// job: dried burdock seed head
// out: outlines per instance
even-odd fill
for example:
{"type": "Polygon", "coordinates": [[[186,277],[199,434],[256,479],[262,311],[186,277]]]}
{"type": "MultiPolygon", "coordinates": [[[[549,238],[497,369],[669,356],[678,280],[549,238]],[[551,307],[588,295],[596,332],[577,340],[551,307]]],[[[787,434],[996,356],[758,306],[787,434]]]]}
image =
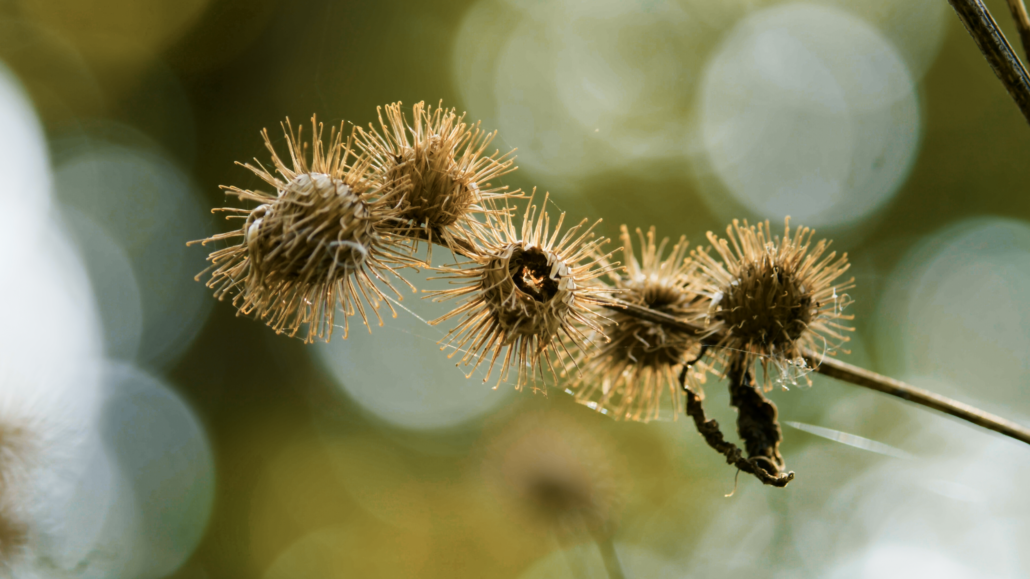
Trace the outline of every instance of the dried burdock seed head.
{"type": "Polygon", "coordinates": [[[379,111],[380,132],[370,125],[370,132],[357,128],[357,146],[370,157],[374,178],[383,184],[410,182],[410,189],[396,192],[401,215],[410,229],[422,231],[430,240],[452,248],[454,238],[470,242],[469,237],[482,231],[483,223],[471,216],[477,213],[494,213],[497,200],[520,195],[518,191],[509,193],[506,186],[495,186],[490,181],[515,170],[511,151],[501,156],[499,150],[488,156],[486,150],[496,134],[483,131],[478,123],[469,127],[454,109],[434,108],[421,102],[413,106],[413,124],[409,125],[399,102],[387,106],[379,111]]]}
{"type": "MultiPolygon", "coordinates": [[[[684,364],[693,362],[701,354],[701,344],[695,336],[616,311],[610,314],[613,324],[604,326],[604,334],[591,335],[598,348],[582,352],[576,363],[580,371],[570,387],[579,401],[616,418],[647,421],[658,417],[661,407],[666,406],[675,418],[685,410],[679,376],[684,364]]],[[[706,311],[703,299],[692,286],[693,263],[686,257],[688,244],[682,236],[666,257],[667,238],[656,244],[655,228],[650,228],[646,235],[639,229],[635,230],[641,245],[640,260],[634,253],[633,240],[626,226],[621,226],[625,265],[624,271],[613,270],[608,274],[621,301],[643,306],[688,321],[700,320],[706,311]]],[[[699,361],[688,374],[695,386],[705,378],[704,363],[699,361]]]]}
{"type": "MultiPolygon", "coordinates": [[[[254,314],[278,332],[301,337],[306,342],[331,339],[337,303],[344,309],[344,339],[349,331],[348,318],[358,312],[370,330],[365,303],[383,325],[378,306],[387,299],[372,279],[380,281],[400,298],[400,294],[383,275],[387,271],[403,281],[393,268],[407,259],[389,247],[394,241],[386,232],[396,226],[397,210],[390,204],[384,189],[403,190],[405,184],[368,181],[369,161],[367,157],[353,158],[352,139],[343,140],[343,125],[331,131],[328,146],[322,144],[323,127],[312,117],[312,141],[310,163],[300,127],[295,133],[288,119],[283,127],[292,163],[288,166],[277,154],[265,129],[261,132],[274,164],[274,173],[258,163],[244,165],[274,189],[272,193],[224,186],[228,193],[258,206],[250,209],[225,208],[229,219],[243,219],[241,228],[203,240],[203,244],[238,238],[237,244],[212,252],[208,259],[213,264],[201,274],[212,272],[208,284],[220,300],[231,293],[240,314],[254,314]]],[[[393,306],[386,302],[395,317],[393,306]]]]}
{"type": "Polygon", "coordinates": [[[544,530],[552,532],[559,542],[565,544],[611,535],[617,528],[628,484],[622,474],[625,470],[615,463],[619,457],[597,439],[603,434],[554,415],[533,413],[521,417],[488,447],[483,465],[484,477],[497,490],[503,506],[508,506],[544,530]]]}
{"type": "Polygon", "coordinates": [[[801,227],[791,231],[787,218],[783,238],[771,234],[768,221],[753,227],[735,220],[727,230],[728,240],[722,240],[710,232],[707,236],[724,262],[719,262],[702,249],[693,254],[700,267],[700,289],[710,300],[708,307],[713,331],[723,334],[716,348],[717,355],[745,358],[745,365],[761,360],[765,389],[770,388],[772,379],[785,384],[794,382],[798,373],[804,373],[802,349],[831,354],[849,340],[847,333],[854,329],[840,323],[854,318],[842,312],[851,301],[844,292],[854,287],[854,279],[838,280],[849,268],[846,253],[838,258],[835,252],[826,253],[830,243],[823,239],[812,245],[812,229],[801,227]]]}
{"type": "Polygon", "coordinates": [[[30,478],[30,474],[34,466],[33,459],[40,454],[30,423],[5,415],[0,421],[0,568],[9,565],[23,553],[29,541],[29,505],[33,500],[30,478]]]}
{"type": "MultiPolygon", "coordinates": [[[[608,239],[595,237],[592,231],[601,220],[584,229],[586,218],[559,237],[564,212],[551,232],[549,216],[542,207],[538,213],[531,196],[520,230],[516,229],[509,211],[490,217],[489,225],[477,239],[477,254],[471,264],[434,268],[463,286],[453,289],[429,292],[435,301],[466,298],[457,308],[431,323],[436,324],[461,315],[461,322],[443,340],[444,348],[455,348],[450,356],[463,352],[459,365],[473,366],[468,377],[490,356],[484,383],[488,380],[502,351],[507,350],[501,366],[498,385],[507,378],[509,368],[514,364],[518,369],[517,388],[544,375],[541,359],[557,379],[552,352],[561,368],[571,357],[563,340],[579,347],[586,347],[586,337],[578,327],[600,332],[599,317],[591,308],[611,301],[607,294],[609,290],[595,280],[615,266],[602,264],[599,258],[606,258],[599,249],[608,239]]],[[[545,194],[543,208],[549,199],[545,194]]]]}

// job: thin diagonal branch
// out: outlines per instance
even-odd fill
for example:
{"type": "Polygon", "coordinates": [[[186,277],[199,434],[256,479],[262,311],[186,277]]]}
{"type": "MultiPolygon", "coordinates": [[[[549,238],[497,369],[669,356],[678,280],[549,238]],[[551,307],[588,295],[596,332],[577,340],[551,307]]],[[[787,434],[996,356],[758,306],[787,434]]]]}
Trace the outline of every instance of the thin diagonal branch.
{"type": "Polygon", "coordinates": [[[907,384],[889,377],[884,376],[835,359],[829,358],[820,361],[820,356],[814,352],[805,351],[806,361],[813,365],[818,364],[816,370],[820,373],[849,383],[892,395],[953,416],[1024,442],[1030,444],[1030,430],[1020,425],[971,406],[907,384]]]}
{"type": "Polygon", "coordinates": [[[1008,0],[1009,7],[1020,34],[1022,45],[1023,45],[1025,61],[1030,63],[1030,18],[1023,0],[1008,0]]]}
{"type": "MultiPolygon", "coordinates": [[[[1030,429],[971,406],[870,371],[806,350],[805,355],[806,362],[814,371],[851,384],[885,393],[955,417],[1026,443],[1030,445],[1030,429]]],[[[649,308],[616,300],[608,308],[636,318],[699,337],[706,344],[716,344],[719,340],[719,336],[702,327],[649,308]]],[[[688,411],[700,431],[705,420],[703,409],[697,397],[695,411],[700,414],[691,414],[691,392],[687,391],[688,411]]],[[[709,444],[724,454],[714,443],[725,444],[716,422],[711,441],[708,434],[702,432],[709,444]]],[[[455,245],[452,250],[466,257],[475,255],[474,249],[463,244],[455,245]]],[[[420,230],[412,233],[411,237],[429,241],[420,230]]],[[[727,455],[728,461],[745,460],[738,454],[734,457],[727,455]]]]}
{"type": "MultiPolygon", "coordinates": [[[[1030,122],[1030,77],[995,21],[981,0],[948,0],[990,65],[1023,114],[1027,121],[1030,122]]],[[[1024,35],[1024,47],[1027,39],[1024,35]]]]}

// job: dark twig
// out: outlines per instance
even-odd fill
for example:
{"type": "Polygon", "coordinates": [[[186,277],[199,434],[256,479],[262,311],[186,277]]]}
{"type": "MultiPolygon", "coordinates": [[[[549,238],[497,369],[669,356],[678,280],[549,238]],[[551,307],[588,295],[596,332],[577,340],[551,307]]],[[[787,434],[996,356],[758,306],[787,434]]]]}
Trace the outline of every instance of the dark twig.
{"type": "Polygon", "coordinates": [[[1030,62],[1030,18],[1023,0],[1008,0],[1009,7],[1020,34],[1021,40],[1023,46],[1025,61],[1030,62]]]}
{"type": "MultiPolygon", "coordinates": [[[[1030,78],[999,27],[981,0],[948,0],[990,65],[1023,114],[1030,123],[1030,78]]],[[[1027,39],[1024,35],[1024,46],[1027,39]]]]}
{"type": "Polygon", "coordinates": [[[738,470],[752,475],[759,479],[764,484],[777,487],[784,487],[794,479],[794,472],[771,474],[767,469],[768,460],[759,457],[748,459],[744,458],[740,449],[734,444],[725,440],[717,421],[707,419],[702,404],[700,396],[687,387],[686,382],[688,367],[685,367],[680,376],[681,385],[686,395],[686,414],[692,418],[698,431],[710,447],[726,457],[728,464],[736,466],[738,470]]]}
{"type": "Polygon", "coordinates": [[[781,474],[785,469],[785,464],[779,449],[782,433],[778,420],[778,412],[776,406],[766,398],[756,384],[749,366],[745,365],[744,357],[733,357],[730,361],[726,370],[730,393],[730,404],[738,410],[737,426],[739,435],[744,442],[749,459],[759,461],[770,474],[781,474]]]}
{"type": "MultiPolygon", "coordinates": [[[[805,357],[807,363],[814,371],[854,385],[886,393],[953,416],[1024,442],[1030,445],[1030,429],[970,406],[912,386],[891,378],[807,350],[805,357]]],[[[621,301],[617,300],[607,308],[647,321],[696,336],[704,340],[702,344],[704,348],[719,341],[719,335],[711,335],[709,330],[655,310],[621,301]]],[[[465,246],[459,241],[457,246],[451,249],[459,254],[471,258],[474,254],[473,248],[465,246]]],[[[412,232],[411,237],[428,241],[423,232],[419,230],[412,232]]],[[[698,409],[703,420],[704,415],[698,399],[698,409]]],[[[691,396],[688,390],[688,403],[691,396]]]]}

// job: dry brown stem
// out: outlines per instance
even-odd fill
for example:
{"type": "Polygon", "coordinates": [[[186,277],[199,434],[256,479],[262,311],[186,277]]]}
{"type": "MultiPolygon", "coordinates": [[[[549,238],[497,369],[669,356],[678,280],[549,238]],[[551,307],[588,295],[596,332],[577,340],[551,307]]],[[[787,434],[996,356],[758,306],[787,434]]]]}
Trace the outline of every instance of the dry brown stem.
{"type": "Polygon", "coordinates": [[[1030,18],[1023,0],[1008,0],[1008,4],[1014,20],[1020,33],[1021,41],[1023,45],[1025,59],[1030,61],[1030,18]]]}
{"type": "Polygon", "coordinates": [[[779,449],[783,434],[778,423],[778,412],[775,404],[766,398],[754,380],[750,365],[746,364],[743,357],[734,357],[726,370],[730,393],[730,404],[738,410],[737,427],[738,433],[745,445],[749,460],[758,461],[770,474],[779,475],[785,470],[785,464],[779,449]]]}
{"type": "MultiPolygon", "coordinates": [[[[806,362],[814,371],[851,384],[885,393],[950,415],[982,427],[1030,444],[1030,429],[960,402],[915,387],[894,379],[816,353],[806,349],[803,353],[806,362]]],[[[668,314],[615,299],[612,304],[603,307],[638,318],[701,337],[705,343],[713,344],[718,342],[720,336],[713,336],[704,328],[681,320],[668,314]]],[[[705,420],[700,396],[687,390],[687,412],[694,420],[700,430],[705,420]],[[694,410],[698,415],[693,414],[690,405],[693,398],[694,410]]],[[[723,453],[714,443],[726,444],[715,423],[714,433],[709,435],[702,431],[709,445],[723,453]]],[[[737,449],[736,457],[727,456],[732,465],[737,459],[744,460],[737,449]]],[[[459,253],[471,252],[471,248],[457,247],[459,253]]]]}
{"type": "Polygon", "coordinates": [[[681,374],[681,381],[686,397],[686,414],[692,418],[698,431],[710,447],[726,457],[727,463],[736,466],[738,470],[753,475],[764,484],[782,488],[794,479],[794,472],[772,474],[767,470],[769,461],[763,457],[744,458],[741,449],[731,442],[726,441],[716,420],[707,418],[704,411],[701,397],[686,385],[687,366],[681,374]]]}
{"type": "MultiPolygon", "coordinates": [[[[995,21],[981,0],[948,0],[990,65],[1023,114],[1030,123],[1030,77],[995,21]]],[[[1026,47],[1026,36],[1020,23],[1021,33],[1026,47]]]]}
{"type": "Polygon", "coordinates": [[[950,415],[1021,441],[1030,444],[1030,430],[1020,425],[961,402],[955,401],[940,395],[832,358],[823,359],[816,353],[807,350],[805,357],[809,363],[816,366],[815,371],[846,382],[888,394],[950,415]]]}

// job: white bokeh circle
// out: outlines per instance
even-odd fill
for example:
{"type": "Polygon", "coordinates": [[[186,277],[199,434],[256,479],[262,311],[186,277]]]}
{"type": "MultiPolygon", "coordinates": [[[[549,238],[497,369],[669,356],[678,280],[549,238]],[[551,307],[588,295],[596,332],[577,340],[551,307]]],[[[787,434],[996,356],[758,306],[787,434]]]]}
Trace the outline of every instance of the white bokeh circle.
{"type": "Polygon", "coordinates": [[[103,327],[105,357],[129,361],[134,359],[138,351],[143,332],[143,300],[137,283],[130,256],[106,230],[83,212],[73,207],[63,207],[61,211],[63,220],[76,243],[76,247],[84,260],[103,327]]]}
{"type": "Polygon", "coordinates": [[[575,182],[612,170],[645,171],[649,161],[682,158],[691,130],[692,95],[702,70],[706,45],[719,33],[713,22],[726,22],[737,9],[720,3],[700,6],[665,0],[631,0],[623,2],[586,2],[579,0],[533,3],[498,0],[481,0],[468,11],[457,34],[452,61],[455,79],[471,117],[499,130],[498,145],[518,148],[518,163],[523,167],[575,192],[575,182]]]}
{"type": "Polygon", "coordinates": [[[1024,387],[1030,375],[1030,281],[1030,224],[1012,219],[991,217],[970,219],[948,227],[926,238],[908,252],[894,269],[877,314],[878,344],[891,373],[926,376],[949,384],[952,391],[945,394],[974,398],[986,404],[1030,414],[1030,399],[1024,387]]]}
{"type": "Polygon", "coordinates": [[[97,472],[91,483],[92,492],[83,489],[84,496],[109,504],[94,547],[89,553],[87,568],[96,576],[123,578],[160,578],[175,572],[190,556],[203,535],[213,503],[215,483],[213,456],[203,427],[191,408],[173,391],[158,379],[131,366],[111,364],[104,374],[105,397],[103,410],[98,427],[109,472],[97,472]]]}
{"type": "Polygon", "coordinates": [[[0,303],[5,304],[4,323],[9,330],[0,334],[0,379],[48,409],[44,414],[56,412],[49,404],[56,401],[62,412],[88,417],[69,419],[81,425],[98,406],[96,364],[102,353],[102,332],[88,278],[76,252],[59,228],[47,221],[39,231],[20,240],[17,251],[0,251],[0,268],[12,275],[0,285],[0,303]]]}
{"type": "Polygon", "coordinates": [[[698,82],[702,68],[706,27],[676,3],[665,1],[627,1],[602,4],[577,0],[559,1],[560,17],[549,20],[554,64],[554,83],[565,113],[579,123],[585,135],[602,140],[619,152],[618,160],[626,164],[637,158],[660,158],[679,155],[685,139],[690,91],[698,82]]]}
{"type": "Polygon", "coordinates": [[[819,4],[847,11],[876,27],[885,38],[890,41],[905,62],[908,69],[914,79],[921,79],[936,59],[954,17],[949,6],[936,0],[864,0],[860,3],[849,0],[816,0],[819,4]]]}
{"type": "MultiPolygon", "coordinates": [[[[430,326],[427,322],[445,313],[455,306],[455,302],[433,303],[407,290],[396,307],[398,318],[391,318],[387,305],[380,306],[385,326],[378,327],[372,315],[372,333],[361,324],[359,316],[351,319],[349,339],[342,340],[342,326],[328,345],[320,342],[310,347],[324,367],[329,370],[343,391],[369,413],[395,426],[411,429],[439,429],[458,425],[496,409],[514,393],[512,384],[502,384],[496,389],[491,389],[498,379],[496,367],[489,383],[483,384],[483,369],[468,379],[456,365],[460,354],[450,359],[437,342],[445,335],[448,325],[430,326]]],[[[445,282],[426,280],[432,275],[424,270],[417,274],[406,269],[403,275],[417,287],[423,289],[439,289],[448,287],[445,282]]],[[[455,263],[449,252],[438,248],[433,254],[434,262],[455,263]]]]}
{"type": "Polygon", "coordinates": [[[51,205],[51,189],[52,179],[48,149],[42,126],[28,97],[19,81],[0,60],[0,134],[4,135],[0,143],[0,171],[5,177],[0,189],[0,197],[3,201],[5,218],[4,227],[0,228],[0,245],[10,248],[23,244],[25,239],[31,239],[45,226],[51,205]]]}
{"type": "Polygon", "coordinates": [[[62,204],[73,210],[67,223],[72,237],[76,239],[99,292],[122,281],[105,277],[104,273],[121,272],[125,266],[114,256],[102,254],[112,242],[121,248],[130,261],[137,289],[119,288],[118,293],[138,296],[142,317],[142,332],[130,314],[103,307],[110,297],[100,297],[108,334],[114,341],[109,349],[112,356],[128,357],[134,354],[141,363],[159,365],[168,363],[184,351],[199,331],[213,304],[204,285],[192,279],[206,267],[204,248],[186,248],[186,242],[210,236],[213,220],[201,203],[195,187],[182,171],[157,151],[145,146],[125,146],[87,137],[80,140],[69,139],[60,143],[64,159],[56,169],[56,193],[62,204]]]}
{"type": "Polygon", "coordinates": [[[786,214],[809,226],[847,224],[865,218],[892,197],[907,176],[919,145],[921,121],[914,83],[897,51],[876,29],[848,12],[811,4],[790,4],[752,13],[727,35],[706,67],[699,96],[700,137],[707,164],[736,201],[761,217],[780,219],[786,214]]]}

